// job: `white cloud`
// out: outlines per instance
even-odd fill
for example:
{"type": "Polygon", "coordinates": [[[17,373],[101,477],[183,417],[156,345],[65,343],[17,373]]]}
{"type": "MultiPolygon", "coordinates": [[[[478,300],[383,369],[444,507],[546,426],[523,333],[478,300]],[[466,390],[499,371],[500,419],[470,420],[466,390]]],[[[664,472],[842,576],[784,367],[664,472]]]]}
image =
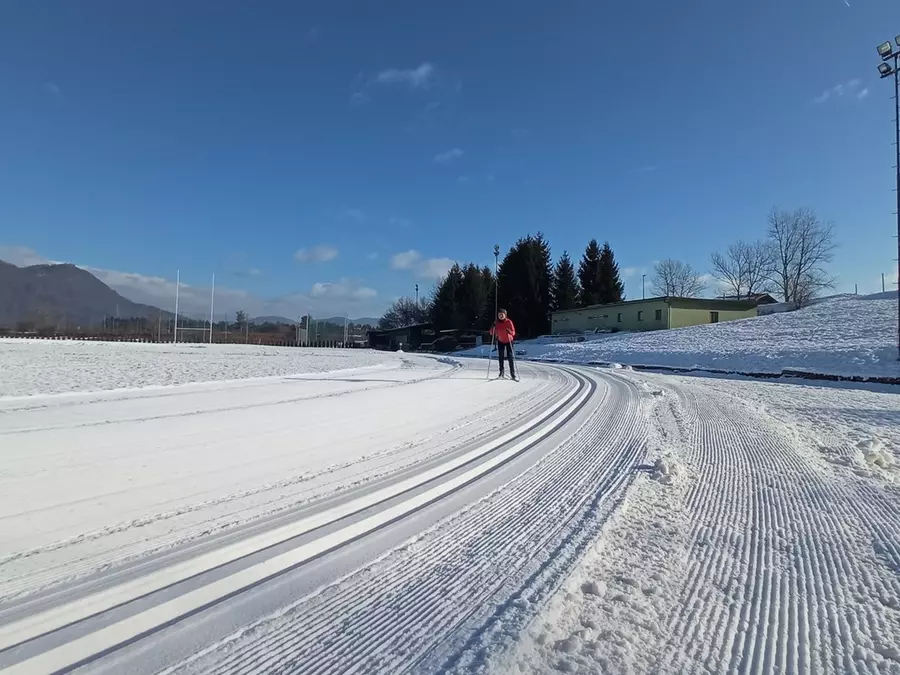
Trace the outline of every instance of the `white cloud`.
{"type": "Polygon", "coordinates": [[[322,298],[348,300],[366,300],[374,298],[378,295],[376,290],[362,285],[356,281],[345,278],[341,278],[338,282],[318,282],[314,284],[311,290],[311,296],[315,298],[322,298]]]}
{"type": "Polygon", "coordinates": [[[34,265],[49,264],[52,262],[28,247],[17,245],[0,245],[0,260],[7,262],[20,267],[25,267],[34,265]]]}
{"type": "Polygon", "coordinates": [[[459,148],[453,148],[434,156],[433,160],[435,163],[444,164],[450,163],[459,159],[464,155],[464,151],[459,148]]]}
{"type": "Polygon", "coordinates": [[[397,270],[410,270],[422,259],[422,255],[417,250],[409,250],[409,251],[398,253],[392,256],[390,263],[392,269],[397,270]]]}
{"type": "Polygon", "coordinates": [[[55,83],[51,81],[46,81],[48,82],[44,82],[43,87],[44,92],[52,96],[58,97],[62,95],[60,87],[55,83]]]}
{"type": "Polygon", "coordinates": [[[626,267],[621,269],[621,276],[625,279],[636,277],[640,277],[642,275],[647,273],[647,268],[643,267],[626,267]]]}
{"type": "Polygon", "coordinates": [[[410,271],[418,277],[428,279],[441,279],[454,264],[453,260],[445,257],[437,258],[424,258],[421,253],[415,250],[408,250],[391,256],[390,265],[392,269],[410,271]]]}
{"type": "Polygon", "coordinates": [[[337,258],[339,252],[336,248],[326,245],[318,245],[311,248],[302,248],[295,252],[294,259],[298,262],[328,262],[337,258]]]}
{"type": "Polygon", "coordinates": [[[433,82],[436,75],[436,70],[433,64],[425,62],[412,69],[389,69],[379,72],[374,79],[376,83],[384,85],[404,85],[414,89],[420,89],[429,87],[433,82]]]}
{"type": "MultiPolygon", "coordinates": [[[[815,103],[821,104],[827,101],[833,97],[842,97],[858,89],[861,84],[860,80],[854,78],[845,83],[840,83],[831,88],[826,90],[821,94],[813,99],[815,103]]],[[[861,94],[860,98],[865,98],[861,94]]],[[[865,91],[867,96],[868,90],[865,91]]]]}
{"type": "Polygon", "coordinates": [[[861,100],[867,98],[869,94],[869,90],[868,88],[864,88],[857,94],[857,98],[861,100]]]}
{"type": "Polygon", "coordinates": [[[418,272],[419,276],[423,278],[437,280],[443,278],[454,264],[456,262],[448,258],[432,258],[424,261],[420,266],[418,272]]]}

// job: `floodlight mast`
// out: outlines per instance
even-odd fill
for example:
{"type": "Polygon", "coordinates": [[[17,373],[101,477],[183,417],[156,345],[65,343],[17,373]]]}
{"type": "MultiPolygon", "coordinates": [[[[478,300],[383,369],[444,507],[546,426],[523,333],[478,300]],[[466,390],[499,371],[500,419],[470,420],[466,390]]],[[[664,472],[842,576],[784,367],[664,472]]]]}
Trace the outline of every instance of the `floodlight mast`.
{"type": "Polygon", "coordinates": [[[898,359],[900,359],[900,34],[895,37],[895,45],[888,41],[878,45],[877,52],[883,61],[878,66],[878,71],[882,80],[891,76],[894,80],[895,128],[895,177],[896,183],[895,187],[897,228],[897,266],[898,288],[898,359]]]}

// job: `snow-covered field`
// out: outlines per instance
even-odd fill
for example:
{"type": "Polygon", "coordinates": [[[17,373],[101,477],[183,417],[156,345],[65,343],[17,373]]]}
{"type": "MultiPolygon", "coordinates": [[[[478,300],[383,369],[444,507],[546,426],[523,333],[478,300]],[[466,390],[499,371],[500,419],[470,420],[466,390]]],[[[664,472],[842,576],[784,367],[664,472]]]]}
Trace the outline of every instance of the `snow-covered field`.
{"type": "MultiPolygon", "coordinates": [[[[840,296],[820,302],[802,310],[710,325],[703,325],[668,331],[594,336],[586,342],[572,343],[547,338],[520,342],[517,346],[526,351],[526,358],[538,360],[558,360],[576,363],[612,362],[632,365],[721,370],[747,373],[778,374],[787,369],[832,375],[900,378],[900,364],[897,357],[897,294],[888,293],[871,296],[840,296]]],[[[470,350],[469,355],[484,355],[486,348],[470,350]]]]}
{"type": "Polygon", "coordinates": [[[521,363],[522,382],[487,380],[484,361],[386,353],[119,345],[77,352],[81,345],[35,342],[5,353],[47,375],[43,388],[23,378],[0,399],[0,672],[16,675],[62,672],[77,662],[86,673],[490,673],[900,673],[900,396],[887,386],[882,391],[521,363]],[[158,360],[179,385],[139,388],[158,360]]]}
{"type": "Polygon", "coordinates": [[[390,353],[364,350],[310,349],[237,345],[167,344],[5,339],[0,337],[0,397],[83,391],[97,391],[122,388],[166,386],[200,382],[325,372],[398,362],[390,353]]]}

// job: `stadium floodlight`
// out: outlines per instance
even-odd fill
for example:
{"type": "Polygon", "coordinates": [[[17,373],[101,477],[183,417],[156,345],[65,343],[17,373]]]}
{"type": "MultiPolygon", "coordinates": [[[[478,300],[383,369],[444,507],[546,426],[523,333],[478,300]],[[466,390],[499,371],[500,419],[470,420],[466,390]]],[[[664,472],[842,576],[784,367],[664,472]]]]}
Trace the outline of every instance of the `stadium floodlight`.
{"type": "Polygon", "coordinates": [[[899,35],[895,37],[895,41],[898,47],[900,47],[900,35],[899,35]]]}
{"type": "Polygon", "coordinates": [[[882,78],[888,77],[893,73],[893,69],[891,65],[887,63],[882,63],[878,65],[878,70],[882,78]]]}
{"type": "Polygon", "coordinates": [[[888,41],[879,45],[877,48],[878,53],[881,58],[885,60],[893,56],[893,47],[892,42],[888,41]]]}

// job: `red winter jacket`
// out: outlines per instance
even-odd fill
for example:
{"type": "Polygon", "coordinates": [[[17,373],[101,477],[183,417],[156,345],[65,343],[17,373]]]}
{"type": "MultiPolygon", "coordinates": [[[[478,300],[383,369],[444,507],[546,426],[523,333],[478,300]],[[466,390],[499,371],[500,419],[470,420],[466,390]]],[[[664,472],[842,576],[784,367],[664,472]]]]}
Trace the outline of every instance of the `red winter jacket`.
{"type": "Polygon", "coordinates": [[[507,344],[512,343],[515,337],[515,328],[513,323],[508,317],[503,320],[496,320],[489,333],[496,336],[498,341],[507,344]]]}

